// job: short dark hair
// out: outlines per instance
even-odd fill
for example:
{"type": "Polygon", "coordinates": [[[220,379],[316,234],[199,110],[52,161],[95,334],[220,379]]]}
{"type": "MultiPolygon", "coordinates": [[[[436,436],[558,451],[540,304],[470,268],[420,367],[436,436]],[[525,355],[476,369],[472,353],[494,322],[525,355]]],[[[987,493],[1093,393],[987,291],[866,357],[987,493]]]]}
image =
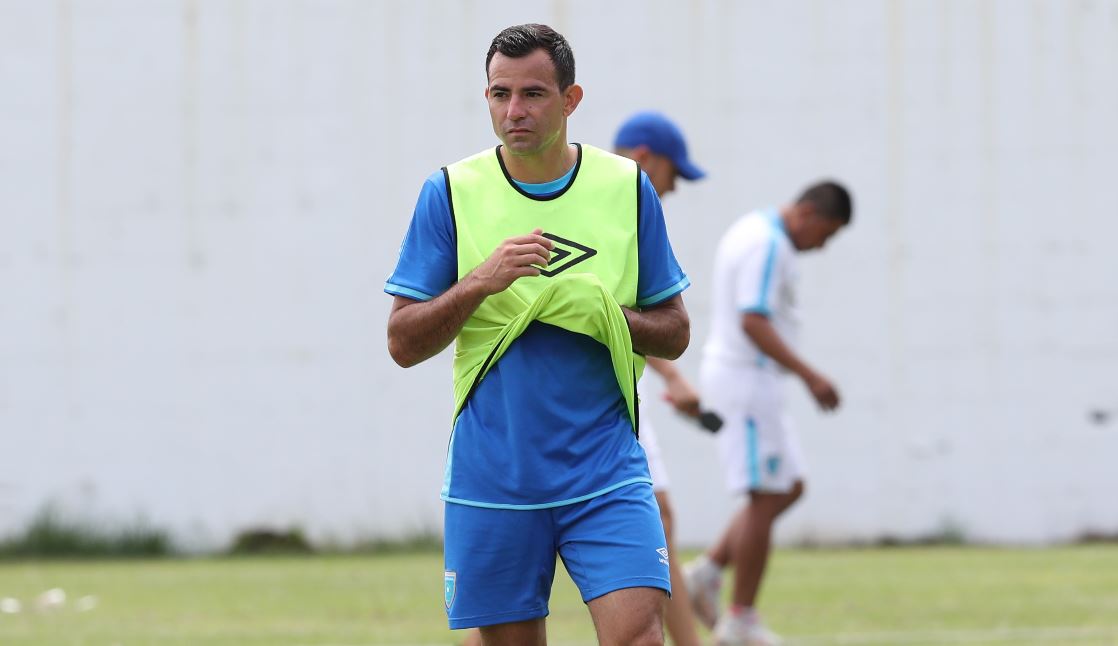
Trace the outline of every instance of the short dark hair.
{"type": "Polygon", "coordinates": [[[823,216],[840,221],[847,225],[851,221],[853,208],[851,196],[843,186],[836,182],[827,180],[811,185],[798,198],[797,203],[809,203],[823,216]]]}
{"type": "Polygon", "coordinates": [[[520,58],[526,56],[541,48],[547,52],[555,68],[556,79],[562,92],[575,83],[575,63],[573,53],[566,39],[560,34],[548,26],[540,24],[524,24],[507,27],[494,37],[487,54],[485,65],[487,79],[491,60],[496,53],[512,58],[520,58]]]}

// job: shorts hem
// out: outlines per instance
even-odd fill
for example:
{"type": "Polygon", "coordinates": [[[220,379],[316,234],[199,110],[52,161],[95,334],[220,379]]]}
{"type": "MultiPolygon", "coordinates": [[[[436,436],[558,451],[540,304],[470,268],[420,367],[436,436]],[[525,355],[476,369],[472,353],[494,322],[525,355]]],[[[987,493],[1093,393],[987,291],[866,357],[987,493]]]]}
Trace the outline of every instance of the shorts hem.
{"type": "Polygon", "coordinates": [[[769,484],[751,485],[747,484],[739,487],[734,487],[730,488],[731,492],[735,494],[746,495],[753,493],[770,494],[786,494],[791,492],[795,487],[797,482],[804,482],[804,477],[797,477],[785,486],[781,486],[769,484]]]}
{"type": "Polygon", "coordinates": [[[649,587],[664,590],[670,598],[671,594],[670,580],[657,577],[629,577],[600,585],[583,592],[582,597],[585,604],[608,593],[623,589],[639,587],[649,587]]]}
{"type": "Polygon", "coordinates": [[[576,497],[558,501],[544,503],[532,504],[491,503],[459,498],[443,494],[439,496],[445,503],[490,509],[521,510],[530,511],[560,507],[579,503],[611,493],[621,488],[636,484],[645,484],[652,485],[654,481],[649,477],[638,476],[611,485],[591,493],[576,497]]]}
{"type": "Polygon", "coordinates": [[[549,615],[549,610],[546,606],[530,610],[498,613],[464,618],[448,618],[449,628],[453,630],[482,627],[487,626],[531,620],[545,617],[549,615]]]}

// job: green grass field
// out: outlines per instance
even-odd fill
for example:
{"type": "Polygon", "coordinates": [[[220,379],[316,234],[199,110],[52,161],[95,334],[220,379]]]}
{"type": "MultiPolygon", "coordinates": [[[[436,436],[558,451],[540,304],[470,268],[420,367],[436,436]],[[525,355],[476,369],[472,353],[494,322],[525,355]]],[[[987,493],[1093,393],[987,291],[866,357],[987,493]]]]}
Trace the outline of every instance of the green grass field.
{"type": "MultiPolygon", "coordinates": [[[[0,642],[3,646],[280,645],[357,646],[376,644],[454,644],[459,636],[447,630],[442,605],[442,567],[439,553],[349,557],[266,558],[96,562],[0,562],[0,597],[18,597],[25,607],[20,614],[0,614],[0,642]],[[68,604],[53,610],[35,610],[34,598],[46,589],[58,587],[67,592],[68,604]],[[95,609],[78,611],[73,601],[87,595],[98,597],[95,609]]],[[[1118,644],[1118,545],[1053,549],[923,548],[844,550],[781,550],[775,554],[763,603],[766,619],[793,644],[1118,644]]],[[[567,575],[558,575],[548,622],[551,644],[595,644],[589,617],[567,575]]]]}

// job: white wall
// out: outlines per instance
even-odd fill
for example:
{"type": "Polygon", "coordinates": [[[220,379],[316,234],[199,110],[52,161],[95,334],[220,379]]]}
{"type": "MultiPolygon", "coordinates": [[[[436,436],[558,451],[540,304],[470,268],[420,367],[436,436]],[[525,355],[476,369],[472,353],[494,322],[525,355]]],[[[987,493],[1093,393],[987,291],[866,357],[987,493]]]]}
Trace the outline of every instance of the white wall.
{"type": "MultiPolygon", "coordinates": [[[[1118,128],[1118,1],[693,2],[481,2],[6,0],[0,2],[0,469],[0,533],[17,529],[47,499],[117,520],[142,514],[200,546],[220,544],[236,529],[257,523],[300,523],[318,537],[397,535],[441,526],[440,484],[451,403],[448,356],[403,372],[386,355],[384,326],[390,299],[381,292],[423,179],[440,166],[494,143],[482,97],[484,52],[498,29],[517,22],[547,21],[570,38],[587,95],[569,127],[574,140],[608,146],[618,121],[636,108],[662,108],[682,122],[709,180],[683,187],[666,202],[673,242],[695,285],[686,295],[694,322],[693,349],[681,363],[694,376],[706,322],[710,251],[721,229],[745,209],[786,200],[810,180],[829,175],[850,184],[857,202],[854,227],[804,267],[805,353],[840,383],[846,406],[835,416],[817,416],[797,386],[793,409],[813,468],[807,500],[780,528],[784,541],[911,536],[954,524],[976,539],[1029,542],[1066,538],[1087,530],[1118,531],[1118,422],[1092,424],[1089,409],[1118,409],[1118,259],[1114,182],[1118,128]]],[[[712,441],[659,410],[683,542],[698,544],[714,536],[734,502],[721,491],[712,441]]]]}

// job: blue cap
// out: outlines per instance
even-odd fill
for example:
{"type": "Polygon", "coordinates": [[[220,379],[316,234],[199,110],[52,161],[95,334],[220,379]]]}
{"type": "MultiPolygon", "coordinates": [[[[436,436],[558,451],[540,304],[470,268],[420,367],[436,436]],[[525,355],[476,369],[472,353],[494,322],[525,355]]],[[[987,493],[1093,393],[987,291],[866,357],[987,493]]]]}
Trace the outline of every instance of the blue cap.
{"type": "Polygon", "coordinates": [[[633,115],[623,123],[616,136],[614,144],[615,148],[636,148],[641,145],[646,146],[654,153],[665,156],[671,160],[680,176],[688,180],[695,180],[704,177],[706,173],[689,160],[686,145],[682,132],[677,125],[661,113],[652,111],[644,111],[633,115]]]}

